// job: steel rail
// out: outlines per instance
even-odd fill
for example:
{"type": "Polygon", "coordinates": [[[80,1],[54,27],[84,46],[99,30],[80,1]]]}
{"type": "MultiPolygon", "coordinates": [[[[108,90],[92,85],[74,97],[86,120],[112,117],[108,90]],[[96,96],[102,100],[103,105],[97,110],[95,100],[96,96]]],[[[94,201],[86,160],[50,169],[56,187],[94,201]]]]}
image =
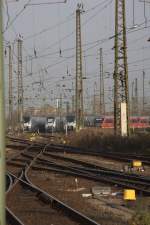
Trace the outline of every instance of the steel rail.
{"type": "Polygon", "coordinates": [[[138,175],[136,174],[132,174],[119,171],[111,169],[109,169],[105,167],[99,166],[88,162],[88,163],[84,161],[68,157],[58,155],[51,153],[44,152],[43,155],[49,156],[53,158],[62,160],[73,163],[83,166],[82,170],[83,169],[85,169],[85,167],[90,171],[96,173],[100,173],[101,171],[107,173],[114,175],[113,174],[120,176],[124,176],[126,178],[131,178],[146,182],[149,182],[149,186],[150,184],[150,177],[138,175]]]}
{"type": "Polygon", "coordinates": [[[52,204],[55,209],[61,210],[71,218],[76,221],[83,225],[100,225],[100,224],[86,216],[80,212],[76,210],[59,200],[53,196],[44,191],[33,184],[32,183],[29,179],[27,175],[26,176],[26,180],[27,180],[29,185],[33,188],[33,191],[38,191],[38,194],[42,196],[40,197],[47,201],[51,204],[52,204]]]}
{"type": "MultiPolygon", "coordinates": [[[[116,178],[121,179],[120,177],[124,177],[125,180],[126,178],[126,182],[131,185],[134,183],[137,183],[137,181],[144,182],[146,182],[138,185],[147,185],[147,187],[149,187],[149,183],[145,183],[150,181],[149,180],[147,177],[139,176],[138,176],[134,174],[129,174],[121,173],[121,172],[108,169],[101,167],[91,165],[84,162],[80,162],[81,163],[85,166],[85,165],[89,167],[90,168],[87,168],[88,171],[86,172],[91,172],[100,173],[100,172],[108,176],[111,175],[115,175],[115,180],[116,176],[119,176],[116,178]],[[96,171],[97,169],[100,170],[104,170],[102,171],[96,171]],[[91,168],[96,169],[95,171],[91,169],[91,168]],[[130,183],[129,181],[130,179],[130,183]]],[[[66,146],[62,145],[56,145],[51,144],[47,145],[47,151],[49,145],[50,149],[51,152],[51,148],[56,148],[57,150],[60,149],[62,151],[66,151],[66,148],[70,153],[71,149],[72,149],[79,152],[79,151],[80,150],[75,147],[66,146]]],[[[73,159],[69,159],[70,161],[77,162],[77,161],[73,159]]],[[[85,168],[83,168],[82,167],[82,171],[83,173],[83,169],[85,170],[85,168]]],[[[60,158],[60,156],[57,156],[57,158],[60,158]]],[[[43,152],[45,153],[43,154],[49,154],[47,153],[43,152]]],[[[43,146],[46,146],[44,143],[43,146]]],[[[143,190],[144,192],[146,191],[144,190],[143,190]]],[[[149,193],[148,190],[147,193],[149,193]]],[[[66,160],[68,160],[67,158],[66,160]]],[[[79,163],[79,159],[78,162],[79,163]]]]}
{"type": "MultiPolygon", "coordinates": [[[[118,179],[125,179],[123,180],[127,183],[125,184],[131,187],[131,186],[135,188],[135,185],[132,184],[141,185],[144,185],[149,188],[149,180],[147,177],[139,176],[132,174],[127,174],[119,172],[118,172],[111,170],[105,168],[105,171],[103,171],[103,176],[105,172],[105,176],[111,176],[112,179],[112,175],[115,175],[113,182],[113,184],[115,180],[115,182],[119,182],[118,179]],[[118,177],[120,176],[125,176],[122,178],[118,177]],[[140,183],[138,184],[138,182],[142,182],[140,183]],[[116,177],[117,175],[117,179],[116,177]]],[[[47,151],[57,150],[57,151],[60,150],[60,151],[72,153],[73,152],[78,153],[76,152],[81,153],[81,149],[75,147],[60,145],[49,144],[48,146],[47,144],[47,151]],[[48,148],[49,145],[49,150],[48,148]]],[[[98,173],[101,171],[96,171],[98,169],[103,169],[102,167],[98,168],[98,166],[92,166],[93,169],[96,168],[95,172],[94,169],[92,172],[91,165],[87,165],[87,163],[86,162],[86,166],[88,166],[91,168],[86,168],[87,172],[94,173],[98,173]]],[[[136,189],[142,191],[140,192],[147,193],[149,196],[149,190],[145,190],[144,186],[143,188],[136,186],[136,189]]],[[[44,146],[45,147],[46,145],[42,143],[40,143],[40,146],[44,146]]],[[[82,168],[82,174],[84,169],[84,174],[85,172],[85,168],[82,168]]],[[[23,141],[19,139],[19,140],[17,139],[17,141],[23,141]]],[[[123,186],[125,185],[123,184],[122,184],[123,186]]],[[[83,162],[82,163],[83,165],[83,162]]],[[[84,163],[85,165],[85,162],[84,163]]],[[[102,171],[101,172],[102,174],[102,171]]]]}
{"type": "Polygon", "coordinates": [[[86,216],[80,212],[72,208],[66,204],[59,200],[53,196],[49,194],[33,184],[30,180],[28,176],[28,173],[30,169],[37,160],[46,150],[46,149],[49,145],[48,143],[44,148],[42,152],[31,162],[30,166],[28,166],[24,172],[24,179],[27,183],[33,187],[34,187],[34,191],[40,191],[40,194],[49,201],[52,203],[55,208],[63,210],[66,214],[74,220],[79,222],[80,223],[87,225],[100,225],[100,224],[86,216]]]}
{"type": "MultiPolygon", "coordinates": [[[[57,163],[53,161],[49,161],[49,167],[53,168],[53,170],[55,169],[60,172],[60,170],[69,173],[69,171],[74,172],[79,175],[81,176],[82,175],[85,177],[97,180],[98,181],[103,181],[109,183],[116,184],[123,187],[127,187],[136,189],[138,191],[144,193],[142,194],[150,195],[150,180],[149,178],[136,175],[124,174],[126,173],[111,170],[107,169],[105,171],[105,168],[101,169],[93,170],[89,167],[90,168],[78,167],[79,166],[62,165],[62,163],[57,163]]],[[[39,163],[40,164],[46,165],[46,161],[48,167],[48,160],[44,160],[42,159],[39,163]],[[42,160],[43,160],[43,162],[42,164],[42,160]]],[[[83,162],[85,166],[86,165],[90,165],[87,163],[83,162]]],[[[77,160],[76,160],[77,162],[79,161],[77,160]]],[[[81,161],[78,162],[81,163],[81,161]]]]}
{"type": "Polygon", "coordinates": [[[6,174],[6,193],[9,192],[13,184],[13,180],[11,176],[8,174],[6,174]]]}
{"type": "MultiPolygon", "coordinates": [[[[71,217],[73,220],[77,221],[82,224],[89,225],[98,225],[100,224],[87,217],[81,213],[73,209],[65,204],[54,197],[50,195],[41,189],[32,184],[27,175],[28,171],[29,171],[31,166],[34,164],[38,157],[42,154],[44,150],[42,150],[36,157],[32,158],[30,163],[28,164],[24,170],[24,172],[21,177],[17,177],[12,174],[11,175],[13,178],[17,180],[17,183],[21,183],[21,184],[26,186],[26,188],[28,188],[34,192],[37,192],[40,197],[40,200],[44,199],[42,200],[46,201],[53,205],[53,207],[59,210],[60,210],[66,214],[67,212],[67,216],[71,217]]],[[[45,149],[46,145],[44,148],[45,149]]]]}
{"type": "Polygon", "coordinates": [[[135,184],[128,183],[128,180],[125,181],[124,179],[123,181],[120,179],[115,179],[110,176],[103,175],[99,176],[93,175],[95,174],[87,173],[83,173],[83,171],[78,172],[80,171],[73,170],[68,167],[68,169],[69,170],[56,167],[45,167],[33,166],[33,169],[39,170],[43,170],[55,172],[61,173],[73,176],[76,176],[84,178],[89,179],[96,181],[107,183],[114,185],[116,185],[116,184],[121,187],[126,188],[131,188],[136,190],[140,193],[142,193],[147,196],[150,196],[150,191],[147,190],[140,186],[140,187],[133,185],[135,184]],[[73,172],[74,171],[76,172],[73,172]]]}
{"type": "MultiPolygon", "coordinates": [[[[6,219],[8,224],[15,225],[24,225],[22,221],[7,207],[6,208],[6,219]]],[[[9,183],[9,187],[7,187],[7,192],[6,192],[7,194],[11,192],[11,191],[15,186],[18,182],[17,177],[10,173],[7,173],[7,177],[9,177],[10,181],[9,183]]],[[[29,165],[29,162],[26,162],[26,165],[25,163],[20,171],[20,176],[18,177],[22,178],[23,176],[23,171],[25,167],[26,167],[28,163],[29,165]]],[[[26,147],[23,152],[25,153],[25,152],[30,150],[30,149],[34,148],[34,147],[33,143],[32,145],[26,147]]],[[[16,156],[10,158],[12,159],[7,160],[7,163],[11,163],[11,161],[12,161],[22,154],[23,153],[21,153],[16,156]]],[[[30,158],[31,160],[33,159],[31,158],[30,158]]]]}
{"type": "MultiPolygon", "coordinates": [[[[102,149],[98,151],[99,150],[88,150],[84,148],[77,147],[61,144],[54,144],[52,143],[48,146],[50,146],[51,150],[59,151],[64,151],[72,153],[85,154],[96,156],[100,156],[108,158],[117,159],[119,160],[130,161],[134,159],[139,159],[144,161],[147,163],[149,163],[150,161],[150,155],[146,154],[141,154],[125,153],[117,152],[105,151],[102,149]]],[[[10,139],[20,143],[31,143],[30,141],[26,139],[22,139],[18,138],[9,137],[10,139]]],[[[32,143],[34,143],[38,145],[44,145],[43,143],[38,141],[37,143],[36,141],[32,143]]]]}
{"type": "Polygon", "coordinates": [[[43,201],[52,206],[54,207],[52,208],[60,211],[61,210],[66,215],[75,221],[79,222],[79,224],[86,225],[100,225],[100,224],[89,218],[83,214],[72,208],[59,200],[53,196],[49,194],[33,184],[32,183],[29,179],[26,173],[27,173],[28,170],[24,173],[23,178],[19,178],[15,176],[12,174],[10,175],[16,179],[17,179],[19,183],[35,193],[37,193],[37,196],[39,196],[39,200],[43,201]]]}
{"type": "Polygon", "coordinates": [[[6,212],[7,224],[10,225],[24,225],[24,223],[17,217],[16,216],[10,209],[6,207],[6,212]]]}
{"type": "MultiPolygon", "coordinates": [[[[6,212],[7,224],[12,225],[24,225],[16,215],[7,207],[6,208],[6,212]]],[[[12,188],[14,183],[14,179],[11,175],[7,173],[6,176],[6,194],[11,191],[12,188]]]]}
{"type": "Polygon", "coordinates": [[[51,147],[50,151],[55,150],[53,151],[60,152],[64,152],[77,154],[88,155],[102,157],[111,159],[116,160],[128,162],[132,162],[132,161],[137,159],[142,161],[145,165],[150,165],[150,155],[133,154],[129,154],[117,152],[113,152],[101,150],[100,151],[92,150],[87,150],[82,148],[70,146],[59,144],[51,144],[50,148],[51,147]]]}
{"type": "Polygon", "coordinates": [[[27,144],[32,144],[30,143],[34,144],[35,147],[36,145],[39,146],[44,147],[46,144],[42,142],[38,141],[32,141],[31,143],[31,141],[27,139],[18,138],[14,137],[16,138],[8,136],[6,137],[10,138],[8,139],[16,143],[27,144]]]}

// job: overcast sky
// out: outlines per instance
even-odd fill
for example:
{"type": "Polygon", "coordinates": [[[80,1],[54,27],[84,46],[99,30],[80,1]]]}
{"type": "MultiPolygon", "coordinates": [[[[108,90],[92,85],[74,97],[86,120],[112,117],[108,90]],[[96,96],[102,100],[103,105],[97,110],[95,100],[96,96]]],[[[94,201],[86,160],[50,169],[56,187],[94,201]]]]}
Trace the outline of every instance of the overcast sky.
{"type": "MultiPolygon", "coordinates": [[[[99,49],[103,47],[104,59],[104,72],[108,72],[105,80],[105,86],[106,102],[110,104],[113,84],[112,76],[114,68],[114,52],[112,49],[114,45],[114,40],[109,38],[114,35],[114,4],[115,0],[69,0],[64,4],[42,5],[29,5],[23,8],[30,0],[19,0],[15,2],[14,0],[7,0],[7,5],[4,3],[4,29],[5,43],[9,40],[12,44],[20,34],[23,38],[23,66],[24,88],[25,103],[26,107],[31,105],[38,106],[43,103],[43,98],[49,104],[54,104],[57,102],[53,99],[58,97],[61,86],[66,85],[63,95],[65,101],[70,100],[74,90],[71,93],[68,89],[74,87],[75,77],[75,14],[78,3],[83,3],[85,12],[82,15],[82,33],[83,55],[83,73],[87,78],[84,82],[84,93],[86,106],[91,104],[94,86],[94,82],[97,89],[97,95],[99,88],[99,49]],[[35,51],[37,57],[31,61],[31,56],[35,57],[35,51]],[[31,73],[31,62],[32,64],[32,76],[31,73]],[[61,49],[61,58],[59,53],[61,49]]],[[[144,4],[135,0],[134,17],[133,16],[133,0],[126,0],[127,39],[128,47],[128,55],[129,83],[130,87],[133,80],[137,77],[139,88],[139,96],[142,96],[142,72],[144,69],[146,74],[145,83],[146,95],[150,97],[149,90],[150,86],[149,84],[150,78],[149,74],[150,70],[150,42],[146,42],[150,35],[150,5],[148,2],[144,13],[144,4]],[[132,27],[136,24],[135,28],[132,27]]],[[[8,61],[7,57],[5,62],[6,74],[6,93],[8,86],[8,61]]],[[[57,2],[48,0],[31,0],[30,3],[57,2]]],[[[16,69],[16,42],[14,45],[14,72],[16,69]]],[[[17,81],[15,71],[14,74],[14,96],[15,94],[17,81]]]]}

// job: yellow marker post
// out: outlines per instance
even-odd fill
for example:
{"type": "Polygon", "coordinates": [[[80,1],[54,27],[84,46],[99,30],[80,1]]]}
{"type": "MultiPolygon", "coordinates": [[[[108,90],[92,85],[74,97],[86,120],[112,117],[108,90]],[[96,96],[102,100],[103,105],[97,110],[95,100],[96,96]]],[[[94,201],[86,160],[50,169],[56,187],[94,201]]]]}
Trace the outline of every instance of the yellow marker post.
{"type": "Polygon", "coordinates": [[[124,192],[124,197],[123,195],[124,200],[133,201],[137,200],[136,199],[136,197],[135,190],[133,189],[125,189],[124,192]]]}
{"type": "Polygon", "coordinates": [[[133,167],[139,167],[137,168],[142,167],[142,162],[139,160],[133,160],[132,165],[133,163],[133,167]]]}

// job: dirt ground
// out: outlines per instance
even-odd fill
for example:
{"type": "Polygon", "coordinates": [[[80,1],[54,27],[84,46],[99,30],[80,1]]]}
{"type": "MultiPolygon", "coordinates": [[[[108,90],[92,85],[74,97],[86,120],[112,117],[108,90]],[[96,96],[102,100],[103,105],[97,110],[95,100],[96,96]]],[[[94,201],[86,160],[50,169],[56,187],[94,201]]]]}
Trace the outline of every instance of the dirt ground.
{"type": "MultiPolygon", "coordinates": [[[[134,212],[132,209],[128,209],[127,207],[123,206],[124,202],[121,195],[114,197],[110,196],[104,197],[105,196],[99,198],[90,196],[86,198],[82,196],[85,194],[91,194],[92,187],[99,186],[105,186],[104,184],[97,182],[90,181],[86,179],[81,178],[74,178],[76,177],[61,174],[52,172],[39,171],[35,171],[31,170],[29,174],[31,181],[35,184],[39,186],[46,191],[77,210],[81,211],[86,215],[103,225],[121,225],[128,224],[127,220],[128,221],[132,216],[134,212]],[[76,184],[76,179],[78,180],[76,184]]],[[[119,188],[112,187],[112,192],[120,192],[119,188]]]]}
{"type": "Polygon", "coordinates": [[[60,225],[60,220],[62,225],[79,225],[79,223],[73,221],[66,216],[65,216],[60,212],[55,210],[49,205],[42,203],[44,202],[39,201],[37,196],[32,192],[29,190],[23,189],[21,185],[17,185],[12,192],[7,195],[7,205],[18,218],[24,223],[30,225],[49,225],[51,224],[56,225],[60,225]],[[11,204],[15,202],[17,203],[15,204],[11,204]]]}

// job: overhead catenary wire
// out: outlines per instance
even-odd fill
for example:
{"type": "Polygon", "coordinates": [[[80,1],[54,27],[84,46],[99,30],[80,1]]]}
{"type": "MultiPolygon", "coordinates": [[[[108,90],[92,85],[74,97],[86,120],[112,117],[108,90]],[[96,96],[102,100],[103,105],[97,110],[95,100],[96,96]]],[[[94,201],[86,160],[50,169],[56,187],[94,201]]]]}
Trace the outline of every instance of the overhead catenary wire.
{"type": "Polygon", "coordinates": [[[23,7],[16,15],[9,23],[3,31],[4,34],[10,27],[11,25],[12,27],[12,25],[17,19],[26,9],[27,5],[32,1],[30,0],[27,1],[27,2],[23,7]]]}
{"type": "Polygon", "coordinates": [[[64,1],[49,1],[45,2],[33,3],[28,4],[28,6],[38,6],[47,5],[56,4],[63,3],[67,3],[67,0],[62,0],[64,1]]]}
{"type": "MultiPolygon", "coordinates": [[[[45,33],[46,32],[51,31],[59,26],[60,26],[71,21],[74,17],[75,19],[75,11],[73,12],[69,15],[62,21],[58,23],[57,23],[54,25],[43,29],[39,32],[35,33],[37,34],[30,35],[26,37],[24,37],[24,41],[25,41],[34,37],[34,36],[38,36],[45,33]]],[[[84,15],[85,15],[92,11],[96,9],[105,3],[106,3],[106,0],[103,0],[105,1],[99,3],[93,7],[90,7],[92,8],[86,10],[84,13],[84,15]]]]}
{"type": "MultiPolygon", "coordinates": [[[[113,36],[106,38],[96,41],[96,44],[82,51],[85,52],[89,51],[89,50],[94,48],[98,46],[103,43],[107,42],[112,39],[113,39],[113,36]]],[[[45,66],[46,67],[43,67],[48,69],[65,61],[67,60],[65,59],[61,60],[60,62],[56,62],[56,63],[45,66]]],[[[132,34],[133,32],[137,32],[139,30],[137,29],[133,31],[130,31],[127,33],[132,34]]],[[[68,56],[68,58],[76,57],[74,56],[76,55],[72,55],[68,56]]],[[[39,73],[38,72],[38,71],[34,73],[35,74],[39,73]]],[[[148,28],[143,28],[146,29],[148,28]]]]}
{"type": "MultiPolygon", "coordinates": [[[[66,54],[65,53],[69,52],[70,50],[70,53],[74,50],[74,46],[73,48],[69,50],[69,47],[68,49],[66,48],[67,49],[62,49],[62,52],[67,59],[66,60],[68,60],[69,56],[71,60],[72,59],[74,58],[73,54],[66,54]]],[[[42,58],[40,59],[44,58],[43,59],[48,56],[58,55],[58,51],[54,51],[52,52],[51,52],[47,54],[43,54],[37,55],[37,59],[34,60],[36,60],[42,58]]],[[[96,48],[102,43],[98,43],[99,42],[92,44],[91,43],[91,47],[89,44],[89,54],[84,57],[90,57],[90,55],[91,55],[92,58],[92,54],[90,54],[90,49],[91,50],[95,50],[93,49],[96,48]]],[[[58,57],[58,60],[57,58],[55,63],[51,62],[51,64],[49,68],[48,69],[50,70],[53,66],[52,67],[53,63],[55,68],[55,65],[63,64],[66,61],[62,62],[60,62],[64,59],[64,60],[66,59],[64,58],[63,57],[61,61],[58,57]]],[[[43,65],[39,66],[39,70],[38,70],[39,72],[40,68],[44,69],[47,65],[45,66],[44,64],[46,64],[43,60],[43,65]]],[[[33,73],[33,77],[27,76],[32,79],[29,79],[29,80],[33,79],[33,78],[37,79],[37,78],[34,74],[38,74],[37,73],[33,73]]],[[[146,28],[141,27],[143,28],[141,30],[141,28],[139,29],[138,27],[137,31],[138,33],[138,31],[146,29],[146,28]]],[[[129,62],[129,67],[130,65],[130,64],[135,63],[135,61],[137,61],[136,59],[134,62],[129,62]]],[[[110,52],[114,53],[113,52],[110,47],[109,52],[110,52]]],[[[133,44],[136,39],[134,40],[132,40],[132,42],[133,44]]],[[[107,42],[108,41],[104,42],[106,41],[103,42],[105,45],[107,42]]],[[[143,38],[147,36],[148,35],[144,35],[143,38]]],[[[148,60],[148,59],[146,60],[146,59],[145,57],[145,61],[149,61],[148,60]]],[[[128,51],[131,51],[129,47],[128,51]]],[[[139,50],[137,49],[136,49],[137,52],[139,50]]],[[[141,61],[139,60],[138,60],[139,63],[141,61]]],[[[34,59],[34,55],[33,53],[33,57],[34,59]]],[[[95,57],[94,55],[93,53],[93,57],[95,57]]],[[[135,50],[134,48],[133,51],[135,51],[135,50]]],[[[135,31],[136,30],[132,31],[135,32],[135,31]]],[[[88,45],[85,46],[88,47],[88,45]]],[[[51,78],[51,76],[48,77],[51,78]]],[[[105,54],[105,49],[104,52],[105,54]]],[[[129,41],[128,43],[130,43],[129,41]]],[[[47,72],[49,73],[49,71],[47,72]]]]}
{"type": "MultiPolygon", "coordinates": [[[[59,44],[59,41],[64,42],[62,41],[66,40],[74,34],[75,34],[75,29],[73,29],[70,33],[62,37],[61,40],[57,41],[53,43],[49,46],[48,46],[39,52],[44,52],[48,50],[49,49],[50,49],[59,44]]],[[[98,10],[97,11],[96,13],[89,18],[84,22],[83,22],[82,26],[84,27],[87,23],[88,25],[89,20],[90,22],[91,20],[92,19],[100,13],[105,9],[106,9],[107,6],[112,3],[113,0],[105,0],[106,3],[103,7],[98,10]]]]}
{"type": "MultiPolygon", "coordinates": [[[[90,42],[82,45],[84,46],[96,43],[97,44],[92,47],[88,49],[91,49],[93,48],[96,47],[103,42],[104,43],[108,41],[109,38],[110,40],[114,38],[114,35],[101,39],[91,42],[90,42]]],[[[148,29],[150,26],[144,27],[146,26],[142,27],[140,26],[144,25],[144,22],[143,22],[137,26],[139,27],[137,28],[136,28],[132,30],[132,29],[127,31],[127,34],[131,34],[138,31],[146,29],[148,29]]],[[[58,51],[56,51],[56,52],[44,54],[45,55],[40,55],[36,58],[48,57],[47,56],[58,54],[58,51]]],[[[75,49],[75,45],[74,47],[66,49],[63,49],[62,52],[69,51],[69,50],[73,50],[75,49]]],[[[147,36],[148,35],[145,35],[140,38],[134,40],[133,43],[137,42],[138,41],[147,36]]],[[[67,38],[71,35],[73,34],[71,33],[65,36],[65,38],[67,38]]],[[[57,43],[59,42],[55,42],[53,46],[57,43]]],[[[61,39],[62,42],[65,39],[61,39]]],[[[130,43],[129,41],[128,44],[130,43]]],[[[150,21],[149,19],[148,21],[150,21]]],[[[48,47],[47,49],[49,49],[48,47]]]]}

